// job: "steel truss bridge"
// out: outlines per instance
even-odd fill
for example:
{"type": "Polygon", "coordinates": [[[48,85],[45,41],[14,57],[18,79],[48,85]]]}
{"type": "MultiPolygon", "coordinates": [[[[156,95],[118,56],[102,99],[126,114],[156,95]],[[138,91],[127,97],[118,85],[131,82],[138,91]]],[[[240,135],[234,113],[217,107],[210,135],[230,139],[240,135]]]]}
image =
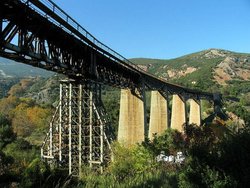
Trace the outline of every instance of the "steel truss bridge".
{"type": "Polygon", "coordinates": [[[69,168],[69,173],[78,176],[81,171],[81,166],[86,163],[95,168],[102,169],[111,159],[110,144],[113,137],[110,133],[108,123],[108,119],[101,100],[100,89],[101,84],[109,85],[113,87],[130,89],[133,93],[142,93],[146,91],[158,90],[162,95],[177,94],[186,98],[197,99],[197,100],[204,99],[218,102],[220,97],[216,95],[187,88],[172,84],[156,77],[144,71],[135,65],[118,53],[99,41],[59,7],[50,0],[0,0],[0,56],[33,66],[66,75],[69,79],[61,82],[60,87],[60,101],[50,125],[50,130],[45,140],[42,150],[42,156],[49,161],[54,161],[57,165],[69,168]]]}

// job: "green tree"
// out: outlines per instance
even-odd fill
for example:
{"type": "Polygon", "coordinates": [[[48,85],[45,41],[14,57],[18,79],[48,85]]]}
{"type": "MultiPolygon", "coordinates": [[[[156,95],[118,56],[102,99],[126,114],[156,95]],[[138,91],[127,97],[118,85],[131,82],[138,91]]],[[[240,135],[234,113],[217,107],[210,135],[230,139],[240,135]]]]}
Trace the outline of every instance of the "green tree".
{"type": "Polygon", "coordinates": [[[41,161],[39,158],[35,158],[28,166],[24,171],[23,175],[23,179],[21,185],[24,187],[42,187],[42,184],[43,186],[45,182],[50,173],[50,169],[49,169],[48,165],[41,161]]]}
{"type": "Polygon", "coordinates": [[[160,154],[162,151],[166,154],[168,155],[171,154],[176,154],[177,151],[182,151],[185,147],[185,142],[184,135],[177,131],[172,129],[168,129],[161,135],[155,135],[153,140],[151,141],[148,140],[142,144],[156,156],[160,154]]]}
{"type": "MultiPolygon", "coordinates": [[[[14,162],[14,159],[12,157],[8,156],[6,156],[0,149],[0,185],[6,183],[4,184],[11,182],[13,180],[15,180],[15,177],[13,177],[12,170],[12,166],[14,162]]],[[[5,185],[4,186],[5,188],[5,185]]]]}
{"type": "Polygon", "coordinates": [[[221,148],[219,147],[220,141],[215,135],[212,129],[207,126],[203,127],[199,127],[195,125],[186,126],[186,154],[187,154],[185,163],[178,176],[178,183],[179,187],[212,187],[235,187],[236,183],[235,179],[229,174],[225,171],[218,167],[219,155],[221,152],[221,148]]]}
{"type": "Polygon", "coordinates": [[[225,137],[220,143],[217,150],[217,159],[215,164],[216,168],[223,170],[225,173],[231,176],[236,180],[237,180],[238,187],[247,187],[250,183],[250,148],[248,147],[250,144],[250,132],[249,128],[246,128],[238,132],[237,134],[230,134],[225,137]]]}
{"type": "Polygon", "coordinates": [[[0,124],[0,149],[4,148],[6,145],[14,141],[16,137],[16,136],[13,132],[12,127],[8,124],[0,124]]]}

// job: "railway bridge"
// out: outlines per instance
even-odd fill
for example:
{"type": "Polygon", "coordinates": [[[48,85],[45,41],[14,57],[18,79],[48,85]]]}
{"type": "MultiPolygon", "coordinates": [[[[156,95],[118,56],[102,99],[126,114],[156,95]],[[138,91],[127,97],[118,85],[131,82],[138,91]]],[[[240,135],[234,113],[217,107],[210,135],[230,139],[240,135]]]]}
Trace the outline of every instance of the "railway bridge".
{"type": "Polygon", "coordinates": [[[126,146],[142,142],[148,136],[151,140],[155,133],[160,134],[169,127],[184,133],[184,124],[201,124],[201,100],[210,100],[216,108],[220,105],[221,95],[199,91],[172,84],[142,70],[127,59],[98,40],[59,7],[50,0],[0,0],[0,56],[22,63],[66,75],[68,79],[61,81],[60,86],[59,102],[49,126],[49,130],[41,150],[41,156],[49,162],[67,169],[70,175],[79,176],[83,165],[88,165],[93,168],[102,169],[111,159],[111,149],[110,144],[114,138],[111,132],[107,115],[101,99],[101,85],[107,85],[121,89],[119,124],[117,140],[126,146]],[[146,125],[145,106],[145,95],[147,91],[151,91],[151,105],[149,126],[146,125]],[[168,112],[170,97],[172,98],[172,111],[168,112]],[[190,110],[186,105],[189,100],[190,110]]]}

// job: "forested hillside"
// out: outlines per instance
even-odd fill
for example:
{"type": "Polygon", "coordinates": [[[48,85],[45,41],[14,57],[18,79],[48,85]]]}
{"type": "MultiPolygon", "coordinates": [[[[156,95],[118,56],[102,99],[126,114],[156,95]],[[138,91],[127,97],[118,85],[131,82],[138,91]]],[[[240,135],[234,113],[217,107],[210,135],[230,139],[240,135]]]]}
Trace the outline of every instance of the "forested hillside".
{"type": "Polygon", "coordinates": [[[7,95],[8,92],[11,87],[16,84],[23,78],[31,78],[38,77],[47,78],[53,75],[53,73],[48,71],[47,71],[37,68],[23,64],[14,62],[10,60],[2,58],[0,58],[0,98],[2,98],[7,95]]]}

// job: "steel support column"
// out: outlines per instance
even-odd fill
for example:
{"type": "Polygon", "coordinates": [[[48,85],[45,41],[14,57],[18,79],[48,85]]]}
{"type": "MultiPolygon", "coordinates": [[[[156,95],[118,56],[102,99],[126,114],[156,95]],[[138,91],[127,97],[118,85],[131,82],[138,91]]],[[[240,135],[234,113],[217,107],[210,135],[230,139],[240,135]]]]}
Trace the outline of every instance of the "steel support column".
{"type": "Polygon", "coordinates": [[[50,124],[50,128],[41,150],[42,157],[52,164],[55,164],[63,168],[68,169],[69,174],[76,176],[81,174],[83,165],[88,165],[93,168],[102,172],[105,165],[109,162],[111,155],[109,141],[105,131],[111,129],[106,129],[108,122],[106,119],[104,111],[102,106],[100,88],[98,85],[87,82],[84,84],[79,84],[73,80],[66,80],[61,82],[60,87],[60,99],[59,104],[50,124]]]}

